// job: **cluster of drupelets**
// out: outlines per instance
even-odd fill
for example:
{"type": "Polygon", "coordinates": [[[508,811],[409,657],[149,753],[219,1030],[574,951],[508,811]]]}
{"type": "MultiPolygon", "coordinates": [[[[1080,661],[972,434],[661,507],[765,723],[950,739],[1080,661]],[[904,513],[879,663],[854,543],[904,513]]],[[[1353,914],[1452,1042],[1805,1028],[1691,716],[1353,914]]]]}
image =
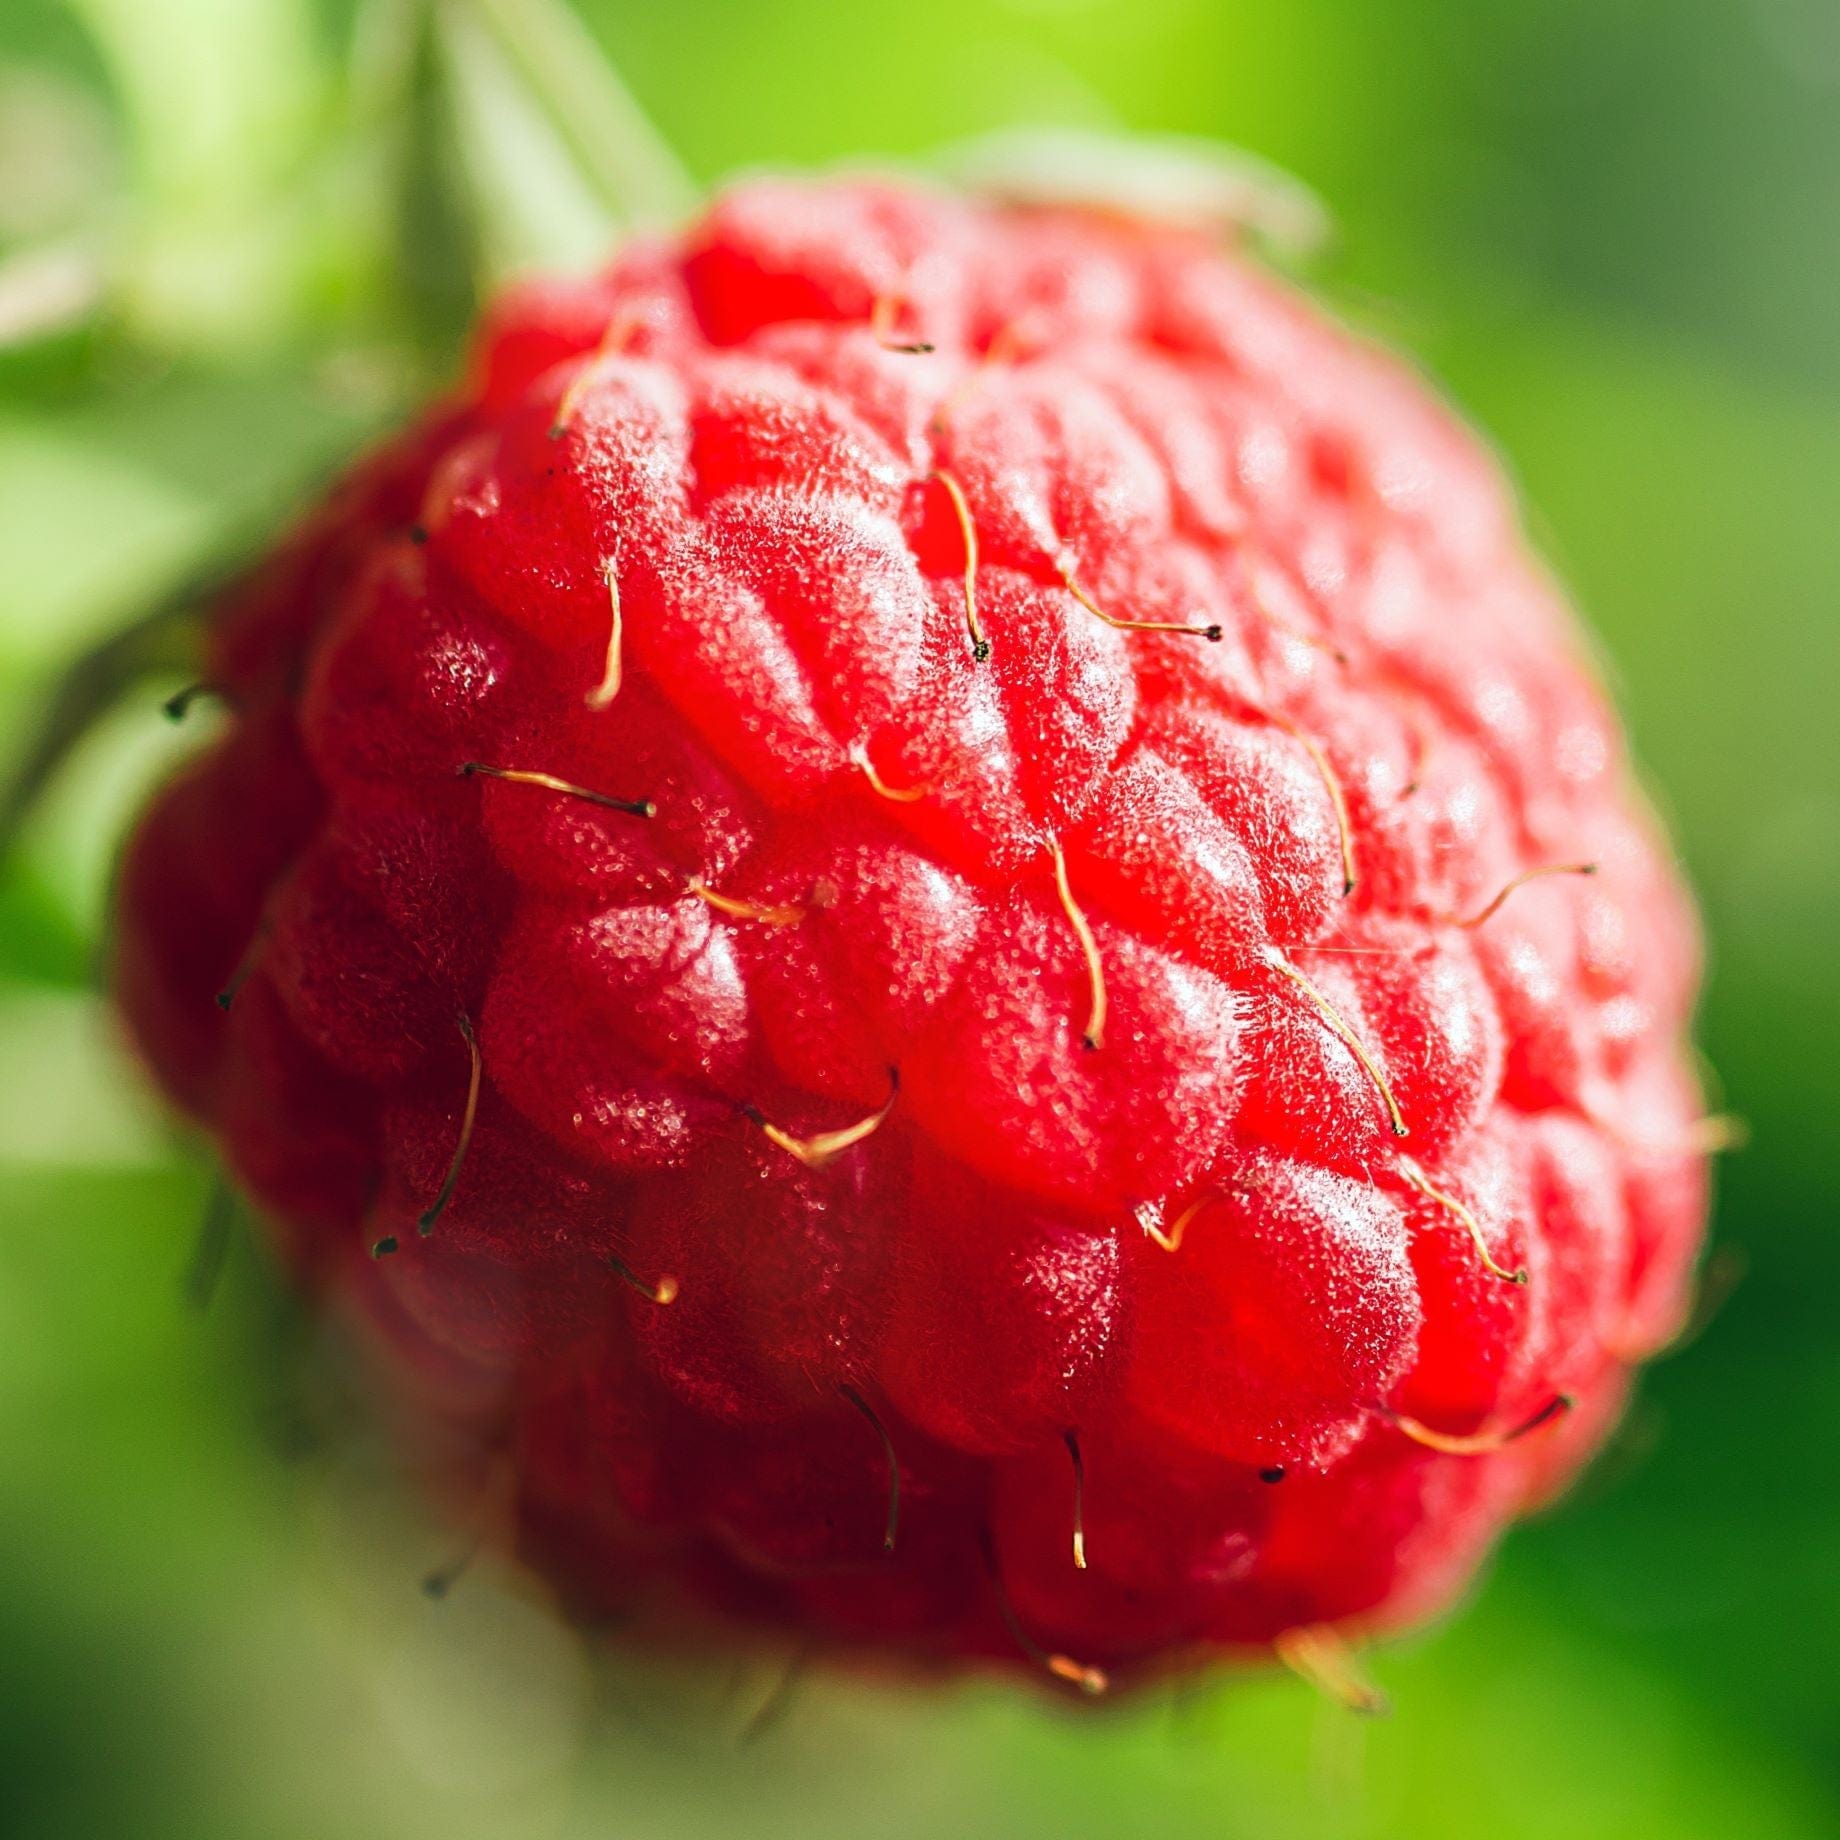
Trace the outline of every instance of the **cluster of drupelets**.
{"type": "MultiPolygon", "coordinates": [[[[1267,967],[1352,1054],[1368,1078],[1390,1135],[1403,1143],[1411,1133],[1383,1069],[1359,1034],[1289,954],[1301,952],[1403,952],[1411,948],[1273,944],[1263,951],[1267,967]]],[[[1089,997],[1079,1036],[1088,1052],[1103,1051],[1108,1013],[1105,968],[1097,940],[1072,884],[1062,843],[1051,833],[1045,837],[1046,872],[1085,969],[1089,997]]],[[[1352,1706],[1371,1709],[1378,1703],[1333,1631],[1322,1625],[1292,1629],[1276,1644],[1281,1658],[1352,1706]]],[[[796,1136],[751,1106],[742,1109],[768,1142],[809,1168],[820,1168],[871,1136],[889,1116],[900,1097],[899,1070],[891,1067],[887,1101],[852,1124],[810,1135],[796,1136]]],[[[1400,1433],[1434,1451],[1455,1455],[1489,1454],[1554,1422],[1572,1402],[1556,1393],[1517,1422],[1459,1436],[1439,1431],[1402,1412],[1377,1408],[1400,1433]]],[[[503,761],[457,761],[456,773],[506,781],[549,796],[580,800],[643,823],[657,816],[654,800],[632,789],[616,794],[503,761]]],[[[953,472],[942,468],[930,472],[963,539],[963,632],[973,662],[988,660],[993,644],[979,615],[979,531],[965,490],[953,472]]],[[[454,1152],[444,1180],[416,1224],[421,1235],[432,1235],[461,1178],[481,1096],[482,1058],[472,1019],[462,1012],[455,1020],[470,1064],[454,1152]]],[[[1322,744],[1275,709],[1258,712],[1306,753],[1335,817],[1345,896],[1357,888],[1357,851],[1343,788],[1322,744]]],[[[1526,1284],[1528,1271],[1499,1264],[1475,1213],[1401,1149],[1397,1174],[1468,1234],[1482,1267],[1503,1283],[1526,1284]]],[[[563,441],[585,394],[641,327],[636,316],[616,315],[596,350],[579,362],[555,412],[551,438],[563,441]]],[[[1116,630],[1219,641],[1219,625],[1126,619],[1103,606],[1086,590],[1070,560],[1057,564],[1067,595],[1087,613],[1116,630]]],[[[609,608],[608,637],[600,678],[583,693],[589,709],[608,710],[622,689],[624,628],[617,566],[603,565],[609,608]]],[[[1051,1673],[1089,1693],[1105,1689],[1104,1671],[1040,1647],[1017,1622],[987,1547],[986,1554],[1006,1624],[1020,1649],[1051,1673]]],[[[770,927],[796,927],[807,915],[799,904],[761,905],[731,896],[698,876],[688,876],[684,891],[732,921],[770,927]]],[[[894,1552],[900,1527],[900,1465],[887,1428],[861,1390],[845,1383],[837,1389],[881,1439],[888,1480],[884,1549],[894,1552]]],[[[1589,860],[1543,864],[1515,875],[1473,912],[1438,916],[1441,925],[1468,931],[1485,926],[1520,887],[1541,877],[1595,873],[1589,860]]],[[[1168,1219],[1154,1202],[1136,1210],[1145,1237],[1173,1256],[1195,1220],[1221,1197],[1208,1192],[1168,1219]]],[[[937,408],[934,427],[941,427],[990,370],[1027,350],[1026,333],[1015,327],[991,340],[979,365],[937,408]]],[[[659,1308],[670,1307],[689,1278],[674,1272],[640,1273],[615,1255],[606,1260],[622,1281],[659,1308]]],[[[934,347],[902,333],[903,304],[885,296],[873,305],[870,324],[878,342],[889,352],[920,355],[934,347]]],[[[1086,1568],[1083,1461],[1078,1433],[1063,1433],[1073,1478],[1070,1554],[1075,1568],[1086,1568]]],[[[934,788],[890,784],[861,745],[850,756],[876,797],[901,804],[923,800],[934,788]]],[[[1341,654],[1259,604],[1256,612],[1290,635],[1340,661],[1341,654]]],[[[261,943],[259,936],[218,1001],[228,1008],[261,943]]],[[[1723,1120],[1708,1119],[1699,1127],[1704,1148],[1715,1148],[1727,1129],[1723,1120]]],[[[398,1252],[398,1239],[386,1235],[371,1247],[378,1258],[398,1252]]],[[[177,717],[200,685],[167,705],[177,717]]],[[[1281,1465],[1259,1472],[1267,1483],[1283,1480],[1281,1465]]]]}

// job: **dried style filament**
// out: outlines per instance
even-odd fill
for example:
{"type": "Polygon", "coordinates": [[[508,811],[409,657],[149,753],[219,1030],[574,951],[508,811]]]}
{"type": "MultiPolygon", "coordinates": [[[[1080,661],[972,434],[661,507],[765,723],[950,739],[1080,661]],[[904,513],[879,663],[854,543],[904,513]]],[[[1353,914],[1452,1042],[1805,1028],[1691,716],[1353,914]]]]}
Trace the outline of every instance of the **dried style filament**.
{"type": "Polygon", "coordinates": [[[770,1121],[754,1106],[743,1107],[743,1111],[775,1146],[786,1151],[808,1168],[822,1168],[844,1152],[871,1136],[887,1118],[898,1098],[899,1084],[898,1075],[890,1069],[891,1091],[885,1105],[851,1125],[805,1137],[796,1136],[770,1121]]]}
{"type": "Polygon", "coordinates": [[[618,695],[623,679],[623,620],[621,599],[615,563],[611,559],[602,566],[610,600],[610,628],[601,681],[586,697],[587,707],[597,711],[608,708],[618,695]]]}
{"type": "Polygon", "coordinates": [[[945,490],[952,504],[962,535],[964,551],[964,591],[966,624],[975,661],[982,662],[989,657],[990,645],[983,631],[978,610],[976,587],[979,558],[977,534],[966,497],[960,484],[952,473],[937,469],[932,475],[945,490]]]}
{"type": "Polygon", "coordinates": [[[798,905],[762,905],[725,895],[713,889],[698,878],[692,878],[687,884],[688,891],[715,910],[733,918],[751,921],[773,927],[794,926],[804,919],[806,910],[798,905]]]}
{"type": "Polygon", "coordinates": [[[1275,947],[1267,947],[1265,958],[1270,967],[1300,989],[1327,1026],[1352,1052],[1370,1078],[1387,1114],[1393,1135],[1403,1140],[1410,1133],[1397,1104],[1386,1076],[1362,1041],[1307,976],[1289,963],[1275,947]]]}
{"type": "Polygon", "coordinates": [[[637,1293],[656,1305],[668,1306],[678,1297],[680,1288],[678,1280],[669,1274],[661,1276],[650,1284],[638,1276],[627,1262],[617,1256],[609,1254],[604,1260],[610,1269],[637,1293]]]}
{"type": "Polygon", "coordinates": [[[1333,1629],[1325,1625],[1305,1625],[1286,1630],[1273,1643],[1275,1656],[1289,1669],[1339,1705],[1362,1716],[1382,1716],[1391,1709],[1385,1695],[1362,1675],[1347,1642],[1333,1629]]]}
{"type": "Polygon", "coordinates": [[[1063,1439],[1068,1450],[1072,1466],[1074,1483],[1072,1529],[1072,1555],[1075,1569],[1087,1570],[1084,1517],[1085,1473],[1084,1462],[1077,1432],[1068,1430],[1063,1433],[1063,1439]]]}
{"type": "Polygon", "coordinates": [[[469,1054],[469,1079],[457,1144],[448,1172],[433,1203],[417,1220],[418,1232],[423,1238],[431,1233],[449,1202],[457,1185],[475,1126],[482,1078],[482,1061],[475,1033],[470,1021],[463,1012],[456,1020],[469,1054]]]}
{"type": "Polygon", "coordinates": [[[859,744],[851,750],[850,758],[863,774],[875,796],[896,803],[913,803],[925,798],[932,788],[926,784],[909,788],[896,788],[885,781],[875,766],[865,744],[859,744]]]}
{"type": "Polygon", "coordinates": [[[636,817],[650,819],[656,815],[656,807],[650,799],[633,800],[599,792],[539,771],[507,768],[479,761],[467,761],[457,769],[459,776],[468,778],[482,776],[543,789],[636,817]]]}
{"type": "Polygon", "coordinates": [[[1570,1395],[1556,1394],[1528,1418],[1509,1428],[1465,1434],[1451,1434],[1439,1432],[1408,1415],[1385,1409],[1381,1413],[1393,1426],[1414,1442],[1439,1453],[1453,1455],[1487,1455],[1503,1449],[1556,1420],[1573,1406],[1570,1395]]]}
{"type": "Polygon", "coordinates": [[[1155,1204],[1143,1204],[1135,1211],[1138,1223],[1146,1235],[1164,1251],[1172,1254],[1179,1251],[1187,1229],[1200,1214],[1223,1197],[1216,1193],[1210,1193],[1190,1203],[1167,1228],[1163,1227],[1161,1209],[1155,1204]]]}
{"type": "Polygon", "coordinates": [[[1492,1275],[1505,1281],[1525,1286],[1530,1275],[1524,1266],[1511,1270],[1499,1265],[1489,1249],[1480,1223],[1472,1210],[1455,1197],[1433,1183],[1421,1167],[1410,1157],[1401,1157],[1398,1167],[1404,1180],[1415,1190],[1451,1213],[1468,1232],[1480,1261],[1492,1275]]]}
{"type": "Polygon", "coordinates": [[[1110,1680],[1104,1669],[1046,1649],[1022,1628],[1003,1582],[987,1530],[981,1537],[982,1551],[1001,1618],[1010,1637],[1025,1656],[1059,1680],[1074,1686],[1087,1695],[1096,1697],[1109,1691],[1110,1680]]]}
{"type": "Polygon", "coordinates": [[[1540,866],[1512,877],[1482,908],[1467,917],[1447,916],[1447,923],[1463,930],[1473,930],[1480,927],[1495,915],[1516,891],[1534,881],[1555,876],[1592,876],[1598,873],[1598,865],[1591,861],[1540,866]]]}
{"type": "Polygon", "coordinates": [[[1049,842],[1060,904],[1076,936],[1086,967],[1090,991],[1089,1013],[1080,1038],[1087,1050],[1097,1050],[1102,1046],[1109,1005],[1102,961],[1091,926],[1071,890],[1064,851],[1056,838],[1050,837],[1049,842]]]}
{"type": "Polygon", "coordinates": [[[854,1385],[844,1384],[837,1388],[842,1397],[867,1419],[881,1441],[888,1474],[888,1497],[883,1542],[883,1553],[892,1556],[896,1548],[901,1510],[901,1484],[900,1469],[891,1437],[880,1417],[859,1390],[854,1385]]]}
{"type": "Polygon", "coordinates": [[[897,355],[924,355],[932,353],[936,349],[932,343],[918,340],[902,341],[895,336],[895,328],[904,304],[895,296],[883,295],[876,298],[872,305],[870,317],[870,330],[876,341],[884,350],[897,355]]]}
{"type": "Polygon", "coordinates": [[[1061,566],[1062,577],[1068,592],[1078,604],[1107,625],[1118,631],[1141,633],[1161,633],[1197,637],[1218,643],[1223,637],[1223,629],[1218,623],[1198,624],[1175,622],[1133,620],[1113,615],[1100,606],[1081,586],[1070,564],[1063,562],[1061,566]]]}

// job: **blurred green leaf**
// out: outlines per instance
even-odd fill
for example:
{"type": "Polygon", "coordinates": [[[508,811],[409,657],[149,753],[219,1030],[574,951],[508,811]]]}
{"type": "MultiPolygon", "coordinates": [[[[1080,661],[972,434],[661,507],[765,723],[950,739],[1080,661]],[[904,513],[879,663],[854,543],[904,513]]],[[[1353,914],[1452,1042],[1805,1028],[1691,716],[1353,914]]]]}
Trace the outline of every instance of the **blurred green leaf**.
{"type": "Polygon", "coordinates": [[[1320,252],[1333,231],[1327,208],[1309,189],[1271,163],[1225,143],[1194,136],[1152,136],[1069,129],[1020,128],[1002,131],[945,148],[937,159],[956,182],[1004,198],[1030,203],[1102,205],[1222,235],[1245,235],[1285,260],[1297,261],[1320,252]]]}
{"type": "Polygon", "coordinates": [[[593,37],[563,0],[439,0],[457,16],[476,19],[498,43],[508,63],[521,73],[528,95],[577,159],[582,177],[595,188],[605,209],[625,224],[654,227],[676,221],[693,207],[697,193],[674,151],[659,135],[593,37]]]}
{"type": "Polygon", "coordinates": [[[432,5],[406,7],[408,36],[399,134],[401,141],[394,237],[399,292],[418,348],[436,376],[452,369],[481,298],[484,240],[456,152],[464,127],[449,80],[450,68],[432,5]]]}
{"type": "Polygon", "coordinates": [[[107,295],[107,277],[102,261],[94,251],[79,243],[31,249],[0,260],[0,353],[80,328],[94,316],[107,295]]]}
{"type": "Polygon", "coordinates": [[[1840,60],[1825,0],[1385,1],[1020,0],[887,11],[812,0],[644,8],[583,0],[581,26],[545,0],[15,0],[0,12],[0,262],[76,245],[94,257],[109,292],[0,356],[0,726],[14,755],[62,660],[131,616],[184,570],[274,519],[449,365],[474,290],[528,264],[592,260],[609,228],[677,213],[690,193],[607,61],[670,129],[693,171],[923,150],[955,136],[1047,120],[1225,137],[1308,178],[1343,224],[1333,283],[1446,375],[1514,456],[1548,541],[1606,637],[1643,756],[1667,790],[1714,932],[1706,1040],[1757,1140],[1722,1173],[1722,1232],[1749,1250],[1753,1274],[1705,1341],[1645,1380],[1640,1464],[1515,1535],[1481,1600],[1443,1631],[1377,1658],[1399,1717],[1358,1731],[1270,1675],[1084,1717],[1005,1687],[934,1692],[822,1670],[796,1684],[773,1730],[737,1745],[784,1662],[612,1654],[586,1684],[574,1644],[487,1566],[434,1607],[415,1582],[452,1553],[356,1416],[301,1466],[304,1367],[258,1253],[240,1237],[208,1316],[178,1302],[206,1184],[166,1143],[90,996],[115,837],[144,787],[209,728],[173,730],[151,683],[86,740],[0,875],[0,1442],[0,1828],[25,1835],[536,1837],[985,1833],[1364,1837],[1809,1835],[1838,1832],[1840,1369],[1828,1301],[1840,1279],[1830,1121],[1840,1101],[1840,986],[1829,938],[1840,891],[1840,750],[1826,706],[1838,677],[1840,410],[1829,304],[1840,284],[1840,60]]]}
{"type": "Polygon", "coordinates": [[[122,105],[138,202],[123,277],[125,307],[133,323],[153,338],[222,350],[247,348],[287,324],[298,310],[301,276],[312,255],[290,195],[315,150],[317,129],[329,94],[309,0],[159,0],[69,0],[95,38],[122,105]]]}
{"type": "Polygon", "coordinates": [[[554,117],[505,53],[502,42],[469,7],[450,4],[442,14],[443,39],[453,96],[459,154],[473,203],[482,288],[489,289],[509,277],[538,268],[577,269],[604,258],[612,244],[621,209],[584,172],[571,143],[558,130],[554,117]]]}

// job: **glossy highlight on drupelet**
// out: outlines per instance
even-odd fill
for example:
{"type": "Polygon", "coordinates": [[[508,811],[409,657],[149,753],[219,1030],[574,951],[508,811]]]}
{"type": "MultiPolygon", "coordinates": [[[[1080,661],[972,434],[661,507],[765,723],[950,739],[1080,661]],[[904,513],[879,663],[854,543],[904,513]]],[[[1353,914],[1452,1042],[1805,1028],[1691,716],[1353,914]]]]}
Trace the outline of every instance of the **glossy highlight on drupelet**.
{"type": "Polygon", "coordinates": [[[1450,1602],[1508,1521],[1564,1484],[1615,1420],[1632,1365],[1679,1328],[1706,1215],[1705,1135],[1686,1034],[1698,973],[1694,919],[1563,600],[1527,555],[1496,467],[1415,376],[1207,238],[1109,213],[1002,206],[888,184],[756,182],[728,194],[679,239],[632,244],[597,275],[523,286],[488,315],[465,387],[355,475],[219,609],[204,675],[230,719],[140,822],[121,877],[116,978],[124,1011],[162,1085],[208,1132],[304,1286],[361,1329],[385,1390],[459,1499],[508,1478],[510,1538],[582,1615],[640,1613],[667,1630],[757,1624],[930,1661],[1008,1664],[1089,1692],[1216,1652],[1260,1648],[1339,1677],[1337,1636],[1409,1624],[1450,1602]]]}

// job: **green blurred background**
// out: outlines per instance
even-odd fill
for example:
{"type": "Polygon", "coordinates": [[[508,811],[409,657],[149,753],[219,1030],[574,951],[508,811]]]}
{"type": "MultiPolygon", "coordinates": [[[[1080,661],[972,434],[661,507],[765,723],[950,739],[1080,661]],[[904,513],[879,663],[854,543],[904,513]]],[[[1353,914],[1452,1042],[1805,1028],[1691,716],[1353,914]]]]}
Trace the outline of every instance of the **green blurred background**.
{"type": "MultiPolygon", "coordinates": [[[[1840,8],[1831,0],[1042,0],[868,8],[836,0],[583,1],[582,19],[700,184],[740,165],[902,155],[1019,121],[1220,135],[1293,171],[1329,201],[1340,234],[1312,271],[1347,313],[1409,347],[1498,438],[1527,489],[1533,531],[1587,604],[1705,903],[1713,949],[1703,1044],[1755,1142],[1723,1169],[1718,1232],[1749,1273],[1703,1339],[1652,1373],[1615,1447],[1565,1506],[1516,1532],[1465,1614],[1376,1658],[1398,1715],[1363,1727],[1285,1679],[1226,1680],[1093,1716],[983,1685],[926,1694],[805,1673],[783,1694],[784,1655],[712,1670],[589,1655],[511,1580],[478,1565],[442,1604],[417,1589],[452,1540],[414,1516],[362,1419],[302,1389],[304,1339],[242,1234],[208,1311],[181,1296],[209,1174],[158,1122],[91,991],[114,840],[149,774],[198,737],[160,721],[157,685],[124,704],[59,777],[0,878],[0,1833],[221,1837],[949,1834],[1799,1836],[1840,1832],[1840,1266],[1833,1122],[1840,1113],[1840,746],[1840,8]]],[[[408,0],[4,0],[0,36],[0,748],[16,751],[64,661],[290,504],[441,372],[476,286],[509,267],[593,251],[619,206],[669,200],[670,180],[545,1],[447,0],[435,31],[408,0]]]]}

